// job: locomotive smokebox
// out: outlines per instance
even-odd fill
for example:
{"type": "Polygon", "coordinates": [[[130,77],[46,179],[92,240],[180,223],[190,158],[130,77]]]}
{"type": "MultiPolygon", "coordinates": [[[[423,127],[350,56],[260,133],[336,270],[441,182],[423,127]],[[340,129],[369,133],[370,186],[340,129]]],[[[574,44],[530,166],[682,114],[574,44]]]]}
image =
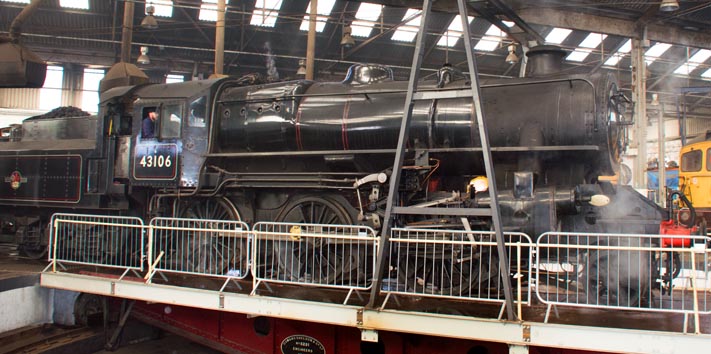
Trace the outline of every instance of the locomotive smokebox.
{"type": "Polygon", "coordinates": [[[526,54],[528,58],[528,70],[527,77],[541,77],[560,73],[562,69],[562,62],[567,52],[559,47],[550,45],[542,45],[530,49],[526,54]]]}

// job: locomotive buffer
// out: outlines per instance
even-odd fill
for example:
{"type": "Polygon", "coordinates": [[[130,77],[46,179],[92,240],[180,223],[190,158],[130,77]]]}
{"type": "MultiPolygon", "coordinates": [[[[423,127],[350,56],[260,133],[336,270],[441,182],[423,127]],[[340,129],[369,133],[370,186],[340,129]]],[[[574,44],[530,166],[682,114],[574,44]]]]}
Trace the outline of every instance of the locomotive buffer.
{"type": "Polygon", "coordinates": [[[505,302],[508,320],[517,320],[513,310],[513,297],[509,275],[509,265],[504,242],[497,190],[488,135],[481,103],[481,93],[476,63],[473,53],[466,8],[464,0],[457,0],[463,35],[471,85],[471,95],[477,121],[486,175],[489,182],[490,208],[450,208],[428,207],[398,207],[398,190],[404,158],[404,154],[415,100],[446,98],[452,97],[452,92],[417,92],[419,74],[424,56],[424,39],[430,16],[432,0],[424,0],[419,29],[416,40],[401,124],[391,178],[387,203],[381,235],[381,246],[378,251],[375,277],[368,307],[373,308],[380,293],[383,274],[386,266],[385,256],[389,254],[391,225],[393,217],[397,215],[441,215],[466,217],[471,216],[491,216],[496,238],[500,273],[504,288],[505,302]]]}

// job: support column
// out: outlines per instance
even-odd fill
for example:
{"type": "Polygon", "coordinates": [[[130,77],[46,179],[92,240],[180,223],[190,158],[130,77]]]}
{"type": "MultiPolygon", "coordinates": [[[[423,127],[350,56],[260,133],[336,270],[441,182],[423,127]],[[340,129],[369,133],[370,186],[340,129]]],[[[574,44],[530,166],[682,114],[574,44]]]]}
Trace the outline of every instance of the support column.
{"type": "Polygon", "coordinates": [[[316,35],[316,24],[317,14],[318,0],[312,0],[310,5],[309,28],[307,42],[306,65],[306,74],[305,78],[308,80],[313,80],[314,78],[315,45],[316,35]]]}
{"type": "Polygon", "coordinates": [[[658,174],[658,204],[665,208],[666,198],[666,177],[665,154],[665,131],[663,115],[664,115],[663,109],[663,105],[660,101],[658,108],[658,174]]]}
{"type": "Polygon", "coordinates": [[[217,19],[216,23],[215,44],[215,63],[214,74],[219,77],[223,74],[224,62],[225,21],[225,17],[226,7],[225,0],[217,0],[217,19]]]}
{"type": "Polygon", "coordinates": [[[131,53],[132,33],[133,27],[134,5],[134,1],[124,1],[124,16],[122,33],[121,56],[121,62],[129,63],[131,59],[131,53]]]}
{"type": "Polygon", "coordinates": [[[646,179],[647,145],[647,128],[646,99],[646,64],[644,58],[644,53],[645,49],[642,45],[642,40],[638,39],[633,39],[631,56],[632,62],[632,100],[634,104],[634,125],[635,131],[634,140],[632,146],[637,152],[633,167],[633,187],[638,188],[646,188],[646,179]]]}
{"type": "Polygon", "coordinates": [[[80,107],[82,106],[83,92],[82,90],[83,86],[83,76],[84,68],[82,65],[74,64],[66,64],[63,66],[62,101],[62,106],[69,106],[80,107]]]}

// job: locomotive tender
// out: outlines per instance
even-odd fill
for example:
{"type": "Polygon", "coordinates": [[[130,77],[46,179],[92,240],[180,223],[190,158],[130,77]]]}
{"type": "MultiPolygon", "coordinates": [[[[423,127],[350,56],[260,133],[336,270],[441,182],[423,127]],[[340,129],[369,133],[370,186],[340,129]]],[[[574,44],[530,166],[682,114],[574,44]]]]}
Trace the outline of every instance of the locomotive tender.
{"type": "MultiPolygon", "coordinates": [[[[47,223],[54,212],[96,213],[145,217],[172,216],[191,218],[297,222],[327,224],[366,224],[378,230],[382,222],[407,82],[394,81],[389,69],[373,65],[352,66],[345,81],[325,83],[303,80],[259,84],[255,76],[113,88],[102,93],[98,116],[30,119],[0,141],[0,201],[4,232],[15,232],[21,251],[40,257],[47,241],[47,223]],[[152,110],[159,112],[155,137],[145,138],[141,130],[143,118],[152,110]]],[[[609,74],[567,75],[556,70],[562,57],[559,50],[545,47],[529,52],[531,73],[527,78],[484,80],[482,84],[483,109],[487,120],[504,227],[509,231],[522,231],[534,238],[546,231],[657,233],[662,211],[630,188],[597,182],[597,176],[614,174],[626,145],[625,97],[619,93],[615,79],[609,74]]],[[[404,206],[441,206],[481,207],[489,204],[482,158],[471,98],[417,100],[414,109],[399,199],[404,206]]],[[[463,90],[469,85],[447,66],[439,72],[438,79],[421,83],[420,90],[463,90]]],[[[459,218],[399,216],[394,222],[402,226],[462,228],[459,218]]],[[[489,230],[489,220],[470,217],[472,229],[489,230]]]]}

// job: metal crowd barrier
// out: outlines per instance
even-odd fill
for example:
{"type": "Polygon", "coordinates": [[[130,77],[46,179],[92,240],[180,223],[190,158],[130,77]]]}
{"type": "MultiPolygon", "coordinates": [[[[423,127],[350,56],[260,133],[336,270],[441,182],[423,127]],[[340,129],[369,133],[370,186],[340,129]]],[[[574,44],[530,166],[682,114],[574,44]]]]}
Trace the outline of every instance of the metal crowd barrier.
{"type": "Polygon", "coordinates": [[[235,279],[244,279],[249,273],[251,250],[248,225],[241,221],[207,220],[157,217],[151,220],[149,228],[150,233],[149,254],[150,265],[149,274],[145,277],[150,280],[156,272],[163,273],[178,273],[235,279]]]}
{"type": "Polygon", "coordinates": [[[253,226],[254,246],[254,264],[253,271],[255,283],[253,292],[263,282],[273,282],[349,289],[349,295],[355,290],[366,290],[370,288],[373,276],[378,240],[373,229],[365,226],[315,224],[260,222],[253,226]]]}
{"type": "Polygon", "coordinates": [[[602,308],[610,308],[683,313],[687,314],[711,313],[711,300],[705,295],[711,288],[710,264],[708,244],[711,238],[704,236],[691,236],[688,243],[683,242],[690,237],[662,235],[601,234],[550,232],[541,235],[537,242],[537,255],[535,269],[537,282],[536,295],[540,301],[550,306],[557,305],[602,308]]]}
{"type": "Polygon", "coordinates": [[[144,224],[140,218],[130,217],[71,214],[57,213],[52,216],[50,225],[49,258],[53,271],[56,271],[57,265],[68,264],[79,264],[115,268],[138,271],[143,271],[144,247],[145,243],[144,224]]]}
{"type": "MultiPolygon", "coordinates": [[[[55,271],[66,264],[86,265],[122,269],[136,273],[144,271],[143,261],[147,259],[148,269],[145,279],[150,282],[154,274],[178,273],[225,278],[223,290],[229,281],[253,276],[253,295],[261,284],[279,283],[347,289],[346,303],[355,291],[371,289],[379,240],[373,229],[363,226],[262,222],[255,224],[251,233],[248,224],[237,221],[155,218],[146,227],[140,218],[58,213],[52,216],[49,246],[50,267],[55,271]]],[[[531,302],[531,288],[535,289],[536,298],[548,306],[545,322],[553,306],[569,306],[683,313],[686,321],[693,314],[698,328],[699,314],[711,314],[711,251],[707,247],[711,240],[708,236],[681,236],[550,232],[541,235],[535,244],[523,233],[504,233],[517,307],[531,302]]],[[[388,272],[382,282],[382,292],[387,294],[383,308],[392,294],[504,303],[494,232],[454,230],[394,228],[392,232],[388,272]]]]}
{"type": "MultiPolygon", "coordinates": [[[[503,285],[499,273],[499,261],[494,232],[454,230],[393,228],[391,237],[390,278],[383,280],[383,292],[390,294],[412,295],[504,303],[503,285]]],[[[529,303],[531,296],[528,286],[523,284],[524,280],[530,272],[533,244],[530,238],[522,233],[505,233],[507,253],[509,257],[509,268],[514,278],[514,295],[519,305],[529,303]]]]}

